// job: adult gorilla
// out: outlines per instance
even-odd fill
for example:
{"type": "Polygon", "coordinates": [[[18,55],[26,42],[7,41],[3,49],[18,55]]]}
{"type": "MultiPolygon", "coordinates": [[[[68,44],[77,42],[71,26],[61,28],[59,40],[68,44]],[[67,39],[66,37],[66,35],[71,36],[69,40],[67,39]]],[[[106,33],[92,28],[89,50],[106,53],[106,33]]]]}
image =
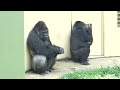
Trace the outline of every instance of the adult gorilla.
{"type": "Polygon", "coordinates": [[[89,65],[88,61],[87,63],[88,60],[87,59],[89,55],[90,51],[90,47],[93,42],[93,39],[92,32],[91,28],[86,26],[84,22],[78,21],[76,21],[71,32],[70,45],[71,56],[73,60],[79,62],[84,65],[89,65]]]}
{"type": "Polygon", "coordinates": [[[56,60],[55,59],[58,54],[62,54],[64,53],[64,49],[60,47],[53,45],[52,44],[50,40],[49,35],[48,29],[45,23],[46,22],[40,21],[34,26],[34,27],[31,32],[30,32],[28,37],[27,40],[27,45],[29,50],[32,57],[31,65],[34,72],[41,74],[41,73],[45,73],[52,70],[54,68],[52,68],[55,63],[56,60]]]}

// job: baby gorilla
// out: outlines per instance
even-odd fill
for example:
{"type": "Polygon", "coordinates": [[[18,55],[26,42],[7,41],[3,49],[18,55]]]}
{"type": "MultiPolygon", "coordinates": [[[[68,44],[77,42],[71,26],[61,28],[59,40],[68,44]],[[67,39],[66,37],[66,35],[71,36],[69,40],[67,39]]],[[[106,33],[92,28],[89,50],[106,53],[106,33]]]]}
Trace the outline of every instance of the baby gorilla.
{"type": "Polygon", "coordinates": [[[52,70],[52,68],[54,65],[56,61],[57,60],[55,60],[58,54],[62,54],[64,53],[64,49],[58,46],[54,45],[53,46],[49,38],[48,29],[44,22],[43,21],[39,21],[34,27],[30,33],[29,34],[27,41],[27,45],[29,50],[32,57],[32,61],[31,63],[33,71],[37,73],[45,73],[52,70]]]}

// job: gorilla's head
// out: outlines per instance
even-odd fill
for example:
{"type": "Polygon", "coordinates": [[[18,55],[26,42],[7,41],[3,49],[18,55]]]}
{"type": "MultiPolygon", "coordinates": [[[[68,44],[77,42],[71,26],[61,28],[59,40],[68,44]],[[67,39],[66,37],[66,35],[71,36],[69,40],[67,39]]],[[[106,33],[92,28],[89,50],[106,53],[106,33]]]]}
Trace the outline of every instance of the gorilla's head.
{"type": "Polygon", "coordinates": [[[48,29],[44,21],[40,21],[34,26],[33,30],[38,34],[41,39],[41,40],[45,41],[48,40],[49,35],[48,34],[48,29]]]}
{"type": "Polygon", "coordinates": [[[80,21],[76,21],[73,27],[73,30],[77,30],[80,29],[84,30],[87,29],[86,24],[84,22],[80,21]]]}

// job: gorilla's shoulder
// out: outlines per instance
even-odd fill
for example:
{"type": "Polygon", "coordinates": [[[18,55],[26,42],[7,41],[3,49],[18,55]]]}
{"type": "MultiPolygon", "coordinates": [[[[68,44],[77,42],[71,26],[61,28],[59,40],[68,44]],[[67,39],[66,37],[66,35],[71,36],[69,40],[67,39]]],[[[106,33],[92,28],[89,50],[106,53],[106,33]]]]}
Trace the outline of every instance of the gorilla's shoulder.
{"type": "Polygon", "coordinates": [[[39,40],[39,38],[38,34],[34,31],[30,31],[28,37],[28,39],[33,40],[39,40]]]}

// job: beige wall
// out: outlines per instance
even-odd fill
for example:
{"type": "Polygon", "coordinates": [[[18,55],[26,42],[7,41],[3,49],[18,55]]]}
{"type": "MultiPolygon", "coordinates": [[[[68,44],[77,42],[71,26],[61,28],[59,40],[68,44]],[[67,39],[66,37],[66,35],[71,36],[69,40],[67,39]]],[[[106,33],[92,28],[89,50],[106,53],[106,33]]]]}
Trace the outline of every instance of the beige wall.
{"type": "Polygon", "coordinates": [[[58,60],[59,59],[67,57],[70,57],[70,53],[69,49],[70,45],[69,47],[70,43],[69,45],[70,42],[69,42],[71,26],[71,12],[69,11],[25,11],[24,14],[24,40],[25,38],[24,43],[24,47],[25,47],[24,49],[25,55],[24,59],[25,57],[25,70],[28,70],[30,67],[30,60],[27,47],[26,42],[28,35],[30,31],[38,21],[45,21],[46,24],[49,29],[49,33],[52,44],[53,44],[63,47],[65,51],[65,53],[57,56],[58,60]]]}
{"type": "Polygon", "coordinates": [[[107,56],[120,56],[120,28],[117,27],[117,11],[104,11],[104,55],[107,56]]]}

